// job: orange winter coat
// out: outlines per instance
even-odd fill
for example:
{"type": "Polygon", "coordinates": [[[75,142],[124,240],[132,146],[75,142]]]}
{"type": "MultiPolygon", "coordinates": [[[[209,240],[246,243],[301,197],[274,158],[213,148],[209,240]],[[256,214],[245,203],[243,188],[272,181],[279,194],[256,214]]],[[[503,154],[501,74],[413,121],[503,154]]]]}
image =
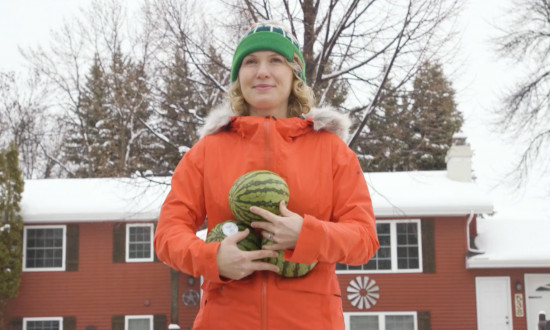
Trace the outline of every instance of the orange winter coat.
{"type": "Polygon", "coordinates": [[[173,175],[171,189],[162,207],[155,235],[154,244],[157,256],[172,267],[194,276],[204,276],[203,295],[199,312],[195,320],[194,329],[282,329],[344,329],[341,292],[335,273],[335,262],[356,265],[367,263],[379,247],[370,196],[361,168],[355,155],[335,132],[343,135],[347,133],[349,120],[336,112],[328,109],[314,109],[309,118],[231,117],[228,108],[220,108],[210,115],[202,132],[205,136],[185,154],[173,175]],[[277,173],[287,181],[290,192],[288,209],[303,216],[304,221],[295,249],[285,251],[285,258],[291,262],[308,263],[319,262],[313,271],[300,279],[283,278],[272,272],[260,271],[240,281],[228,281],[220,278],[216,265],[217,242],[207,243],[196,237],[196,231],[207,218],[208,229],[225,220],[233,219],[228,203],[228,192],[235,179],[247,171],[266,169],[277,173]]]}

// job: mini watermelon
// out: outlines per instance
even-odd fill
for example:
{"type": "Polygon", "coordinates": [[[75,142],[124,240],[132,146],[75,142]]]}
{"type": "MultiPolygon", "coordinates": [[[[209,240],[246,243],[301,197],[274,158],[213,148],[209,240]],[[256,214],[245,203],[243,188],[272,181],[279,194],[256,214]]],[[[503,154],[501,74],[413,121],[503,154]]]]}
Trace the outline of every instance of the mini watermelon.
{"type": "MultiPolygon", "coordinates": [[[[265,261],[278,266],[279,270],[278,275],[289,278],[295,278],[304,276],[310,272],[315,266],[317,262],[311,264],[295,263],[288,261],[284,260],[283,255],[284,251],[279,249],[277,258],[265,258],[265,261]]],[[[262,245],[269,245],[273,244],[273,242],[264,238],[262,241],[262,245]]]]}
{"type": "Polygon", "coordinates": [[[209,232],[205,241],[206,243],[213,242],[220,242],[227,237],[237,233],[239,231],[243,231],[248,228],[250,229],[249,235],[244,239],[238,242],[237,245],[240,249],[244,251],[248,251],[259,250],[261,247],[261,239],[255,231],[251,229],[243,223],[233,220],[228,220],[218,224],[212,228],[209,232]]]}
{"type": "Polygon", "coordinates": [[[237,220],[241,221],[249,225],[254,221],[264,221],[263,218],[249,211],[251,206],[256,206],[267,210],[275,214],[280,214],[279,208],[279,204],[283,199],[287,204],[289,200],[289,189],[285,180],[275,173],[267,170],[259,170],[249,172],[237,178],[230,189],[228,198],[231,211],[237,220]]]}

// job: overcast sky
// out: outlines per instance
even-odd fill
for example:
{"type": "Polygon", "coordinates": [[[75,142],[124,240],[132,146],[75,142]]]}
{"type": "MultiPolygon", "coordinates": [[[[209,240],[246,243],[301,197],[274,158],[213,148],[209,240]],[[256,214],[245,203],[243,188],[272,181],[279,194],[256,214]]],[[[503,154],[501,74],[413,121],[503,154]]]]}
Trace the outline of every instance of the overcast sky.
{"type": "MultiPolygon", "coordinates": [[[[502,90],[512,85],[516,78],[517,68],[510,67],[509,62],[497,57],[489,40],[496,34],[494,26],[502,23],[502,18],[505,11],[510,6],[511,0],[467,0],[465,9],[459,21],[461,45],[461,50],[455,61],[448,69],[456,93],[456,100],[465,117],[463,129],[474,152],[473,165],[475,174],[480,185],[491,191],[495,199],[497,210],[527,197],[531,199],[550,195],[550,191],[546,188],[550,182],[538,178],[530,183],[525,191],[511,194],[511,185],[506,174],[510,167],[518,158],[520,147],[499,134],[489,131],[488,124],[491,119],[490,111],[499,105],[499,97],[502,90]]],[[[0,43],[2,47],[0,54],[0,71],[18,70],[24,63],[18,52],[18,46],[29,47],[47,43],[51,30],[59,27],[64,19],[76,14],[80,6],[86,5],[91,0],[0,0],[0,43]]]]}

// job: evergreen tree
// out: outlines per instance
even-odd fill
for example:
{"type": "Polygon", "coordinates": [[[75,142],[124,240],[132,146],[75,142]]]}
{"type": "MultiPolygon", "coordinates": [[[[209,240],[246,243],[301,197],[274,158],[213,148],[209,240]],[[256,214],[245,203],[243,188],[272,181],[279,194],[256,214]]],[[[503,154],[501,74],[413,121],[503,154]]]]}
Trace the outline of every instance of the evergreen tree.
{"type": "Polygon", "coordinates": [[[462,115],[457,109],[454,97],[455,93],[450,82],[444,76],[441,65],[425,62],[414,80],[413,89],[409,96],[410,108],[413,117],[412,121],[414,134],[411,149],[410,161],[415,164],[414,169],[425,170],[441,170],[446,168],[445,156],[452,143],[452,138],[455,133],[460,131],[463,121],[462,115]]]}
{"type": "Polygon", "coordinates": [[[364,170],[376,172],[383,171],[399,171],[408,170],[405,166],[404,158],[406,158],[412,133],[411,126],[411,115],[403,106],[404,98],[389,80],[382,89],[378,105],[370,115],[367,121],[368,130],[364,133],[364,138],[359,139],[355,149],[364,170]]]}
{"type": "Polygon", "coordinates": [[[79,177],[93,177],[102,176],[108,166],[111,152],[109,149],[109,116],[108,112],[109,102],[109,88],[107,80],[98,55],[96,54],[94,62],[86,79],[86,83],[78,107],[68,123],[68,133],[64,149],[65,160],[69,163],[74,170],[74,176],[79,177]]]}
{"type": "Polygon", "coordinates": [[[15,143],[11,143],[7,149],[0,152],[0,326],[5,325],[4,314],[9,298],[17,297],[22,268],[22,239],[23,223],[22,218],[19,214],[20,210],[19,204],[21,200],[24,184],[18,160],[18,151],[15,143]]]}
{"type": "Polygon", "coordinates": [[[457,111],[454,99],[454,91],[450,83],[444,76],[440,65],[425,62],[414,80],[411,91],[399,90],[392,86],[391,80],[387,82],[381,92],[379,103],[367,120],[368,129],[355,148],[364,171],[400,171],[423,170],[441,170],[446,168],[445,156],[452,143],[452,136],[459,131],[462,125],[462,115],[457,111]]]}
{"type": "Polygon", "coordinates": [[[190,73],[188,69],[188,65],[186,60],[179,51],[175,51],[173,62],[169,65],[163,78],[164,83],[163,85],[162,98],[160,106],[161,120],[158,128],[166,139],[164,146],[164,150],[161,150],[158,158],[162,164],[163,170],[162,172],[166,174],[173,170],[182,157],[182,150],[179,148],[183,146],[190,147],[198,140],[197,131],[199,124],[199,114],[203,110],[197,99],[198,94],[189,80],[190,73]]]}
{"type": "Polygon", "coordinates": [[[114,53],[109,74],[109,84],[111,89],[109,115],[110,145],[111,155],[107,175],[117,177],[132,175],[137,172],[145,173],[150,171],[155,172],[155,165],[158,161],[153,157],[156,149],[161,147],[151,135],[145,124],[151,115],[150,102],[150,90],[147,85],[147,79],[143,63],[134,63],[131,59],[126,58],[119,49],[114,53]]]}
{"type": "Polygon", "coordinates": [[[147,85],[145,71],[143,63],[135,63],[125,56],[119,49],[113,55],[108,65],[105,67],[98,55],[90,69],[79,103],[70,121],[67,142],[64,149],[65,159],[72,171],[73,176],[80,177],[124,177],[132,175],[136,172],[158,171],[158,150],[162,148],[147,128],[146,124],[151,115],[150,106],[150,91],[147,85]]]}

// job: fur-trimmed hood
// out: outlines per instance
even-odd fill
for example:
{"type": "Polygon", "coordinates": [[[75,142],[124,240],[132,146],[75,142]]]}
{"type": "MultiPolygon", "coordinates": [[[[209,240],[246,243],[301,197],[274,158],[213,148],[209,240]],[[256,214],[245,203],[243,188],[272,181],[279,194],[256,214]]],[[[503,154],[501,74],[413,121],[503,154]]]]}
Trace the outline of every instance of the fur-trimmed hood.
{"type": "MultiPolygon", "coordinates": [[[[313,129],[316,131],[324,130],[338,135],[346,143],[349,136],[349,130],[351,126],[351,121],[347,115],[341,113],[330,107],[322,107],[320,108],[312,108],[310,112],[304,116],[304,119],[311,118],[313,125],[313,129]]],[[[201,138],[207,135],[216,133],[220,131],[229,124],[236,115],[233,113],[228,104],[224,104],[213,109],[207,117],[204,124],[199,132],[201,138]]]]}

